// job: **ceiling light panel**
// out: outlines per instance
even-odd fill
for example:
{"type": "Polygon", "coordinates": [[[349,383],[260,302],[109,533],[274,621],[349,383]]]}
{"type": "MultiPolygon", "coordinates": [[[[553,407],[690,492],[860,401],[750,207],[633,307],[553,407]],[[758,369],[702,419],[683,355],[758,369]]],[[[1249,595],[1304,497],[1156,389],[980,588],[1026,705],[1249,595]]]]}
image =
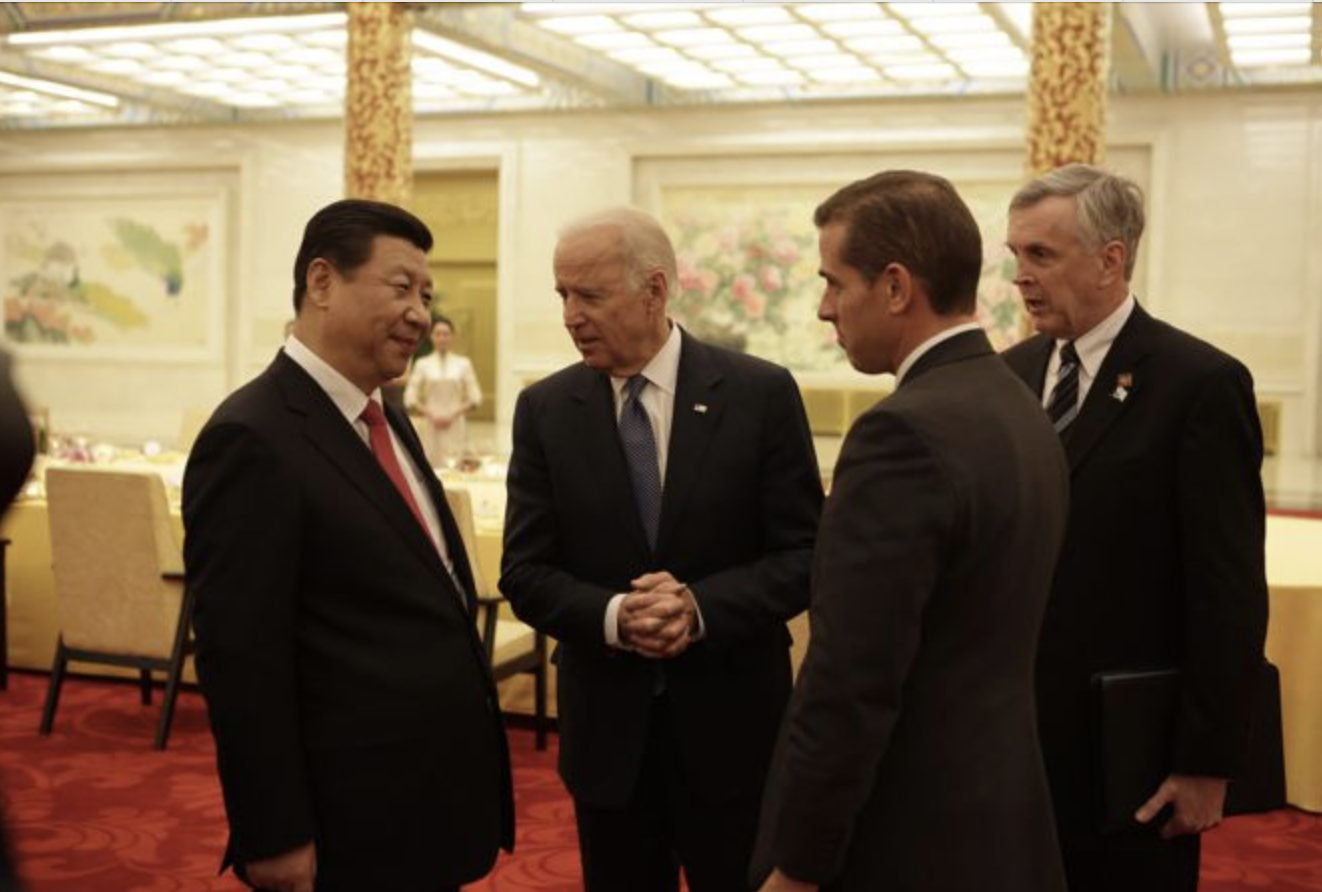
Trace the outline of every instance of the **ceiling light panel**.
{"type": "Polygon", "coordinates": [[[900,66],[905,79],[945,77],[963,84],[969,74],[948,63],[956,49],[986,51],[960,57],[1003,79],[1006,71],[1027,72],[1028,60],[1018,47],[1019,35],[1003,29],[976,3],[904,4],[826,3],[522,4],[526,19],[552,32],[572,36],[585,46],[606,51],[613,59],[682,89],[718,89],[722,79],[732,78],[746,86],[877,84],[885,79],[880,66],[900,66]],[[589,20],[597,34],[586,34],[589,20]]]}
{"type": "MultiPolygon", "coordinates": [[[[123,81],[127,92],[143,87],[183,96],[204,97],[216,103],[241,108],[317,108],[319,113],[333,113],[345,92],[346,16],[342,13],[299,16],[261,17],[11,34],[0,37],[0,48],[123,81]]],[[[415,81],[446,79],[428,92],[428,101],[459,95],[494,97],[521,94],[540,87],[538,74],[503,59],[420,29],[414,31],[413,50],[415,81]]],[[[571,26],[560,25],[561,33],[627,37],[629,46],[650,44],[609,16],[577,14],[571,26]]]]}

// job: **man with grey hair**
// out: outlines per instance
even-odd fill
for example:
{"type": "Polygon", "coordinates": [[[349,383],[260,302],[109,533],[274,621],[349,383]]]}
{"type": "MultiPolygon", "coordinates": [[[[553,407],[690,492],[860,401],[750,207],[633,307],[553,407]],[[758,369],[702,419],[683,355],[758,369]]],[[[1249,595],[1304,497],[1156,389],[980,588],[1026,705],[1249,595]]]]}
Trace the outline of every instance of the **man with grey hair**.
{"type": "Polygon", "coordinates": [[[787,621],[807,607],[809,567],[823,493],[805,412],[794,380],[783,367],[701,343],[669,320],[666,310],[676,283],[674,248],[656,220],[634,209],[616,209],[576,221],[562,231],[554,256],[555,288],[562,302],[564,323],[583,360],[522,391],[515,410],[501,585],[519,618],[557,639],[560,772],[574,800],[587,892],[675,892],[681,866],[691,891],[744,889],[766,769],[791,682],[787,621]]]}
{"type": "Polygon", "coordinates": [[[1037,679],[1040,733],[1071,892],[1183,892],[1197,887],[1200,833],[1220,822],[1227,786],[1244,762],[1253,685],[1262,657],[1267,609],[1264,557],[1265,513],[1260,471],[1263,447],[1250,373],[1240,362],[1210,345],[1151,317],[1135,300],[1130,284],[1144,221],[1141,191],[1131,180],[1074,163],[1023,186],[1010,205],[1007,243],[1017,261],[1016,282],[1038,335],[1008,350],[1004,359],[1041,399],[1065,445],[1071,470],[1071,515],[1039,644],[1037,679]],[[1172,737],[1161,748],[1169,754],[1169,775],[1137,802],[1129,826],[1104,825],[1097,685],[1106,674],[1180,668],[1181,686],[1172,737]]]}

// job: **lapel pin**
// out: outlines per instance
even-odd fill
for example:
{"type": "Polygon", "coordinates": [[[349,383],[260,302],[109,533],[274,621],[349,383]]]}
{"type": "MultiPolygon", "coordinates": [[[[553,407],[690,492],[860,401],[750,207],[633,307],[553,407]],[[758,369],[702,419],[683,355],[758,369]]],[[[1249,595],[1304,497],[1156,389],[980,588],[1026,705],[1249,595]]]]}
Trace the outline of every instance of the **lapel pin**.
{"type": "Polygon", "coordinates": [[[708,407],[706,404],[698,403],[693,405],[693,409],[696,413],[700,414],[704,414],[708,411],[708,407]]]}
{"type": "Polygon", "coordinates": [[[1129,390],[1133,385],[1133,377],[1131,373],[1125,372],[1117,375],[1116,383],[1116,387],[1111,395],[1112,399],[1123,403],[1129,394],[1129,390]]]}

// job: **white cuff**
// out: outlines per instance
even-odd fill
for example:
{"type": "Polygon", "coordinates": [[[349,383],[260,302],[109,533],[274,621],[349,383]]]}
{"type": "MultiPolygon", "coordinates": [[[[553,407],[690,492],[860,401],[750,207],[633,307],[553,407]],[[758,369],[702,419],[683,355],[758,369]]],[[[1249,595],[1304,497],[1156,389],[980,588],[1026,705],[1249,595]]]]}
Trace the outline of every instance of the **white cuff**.
{"type": "Polygon", "coordinates": [[[622,643],[619,638],[618,615],[623,600],[628,593],[620,593],[613,596],[608,603],[605,613],[604,626],[605,641],[607,646],[622,649],[630,649],[627,644],[622,643]]]}

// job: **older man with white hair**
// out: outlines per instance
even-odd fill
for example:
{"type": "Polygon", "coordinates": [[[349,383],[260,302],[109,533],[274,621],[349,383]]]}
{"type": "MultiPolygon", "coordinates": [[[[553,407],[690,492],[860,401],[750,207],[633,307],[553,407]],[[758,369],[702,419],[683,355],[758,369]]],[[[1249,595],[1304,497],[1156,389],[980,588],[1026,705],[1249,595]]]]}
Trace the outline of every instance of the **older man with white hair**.
{"type": "Polygon", "coordinates": [[[699,342],[670,320],[666,310],[677,279],[674,248],[657,221],[636,209],[614,209],[576,221],[563,230],[554,255],[555,289],[562,301],[564,324],[583,359],[522,392],[515,412],[501,587],[521,619],[559,640],[560,770],[574,800],[587,891],[674,892],[681,867],[692,892],[743,889],[766,768],[791,683],[787,621],[807,607],[810,561],[823,492],[799,389],[785,368],[699,342]]]}

